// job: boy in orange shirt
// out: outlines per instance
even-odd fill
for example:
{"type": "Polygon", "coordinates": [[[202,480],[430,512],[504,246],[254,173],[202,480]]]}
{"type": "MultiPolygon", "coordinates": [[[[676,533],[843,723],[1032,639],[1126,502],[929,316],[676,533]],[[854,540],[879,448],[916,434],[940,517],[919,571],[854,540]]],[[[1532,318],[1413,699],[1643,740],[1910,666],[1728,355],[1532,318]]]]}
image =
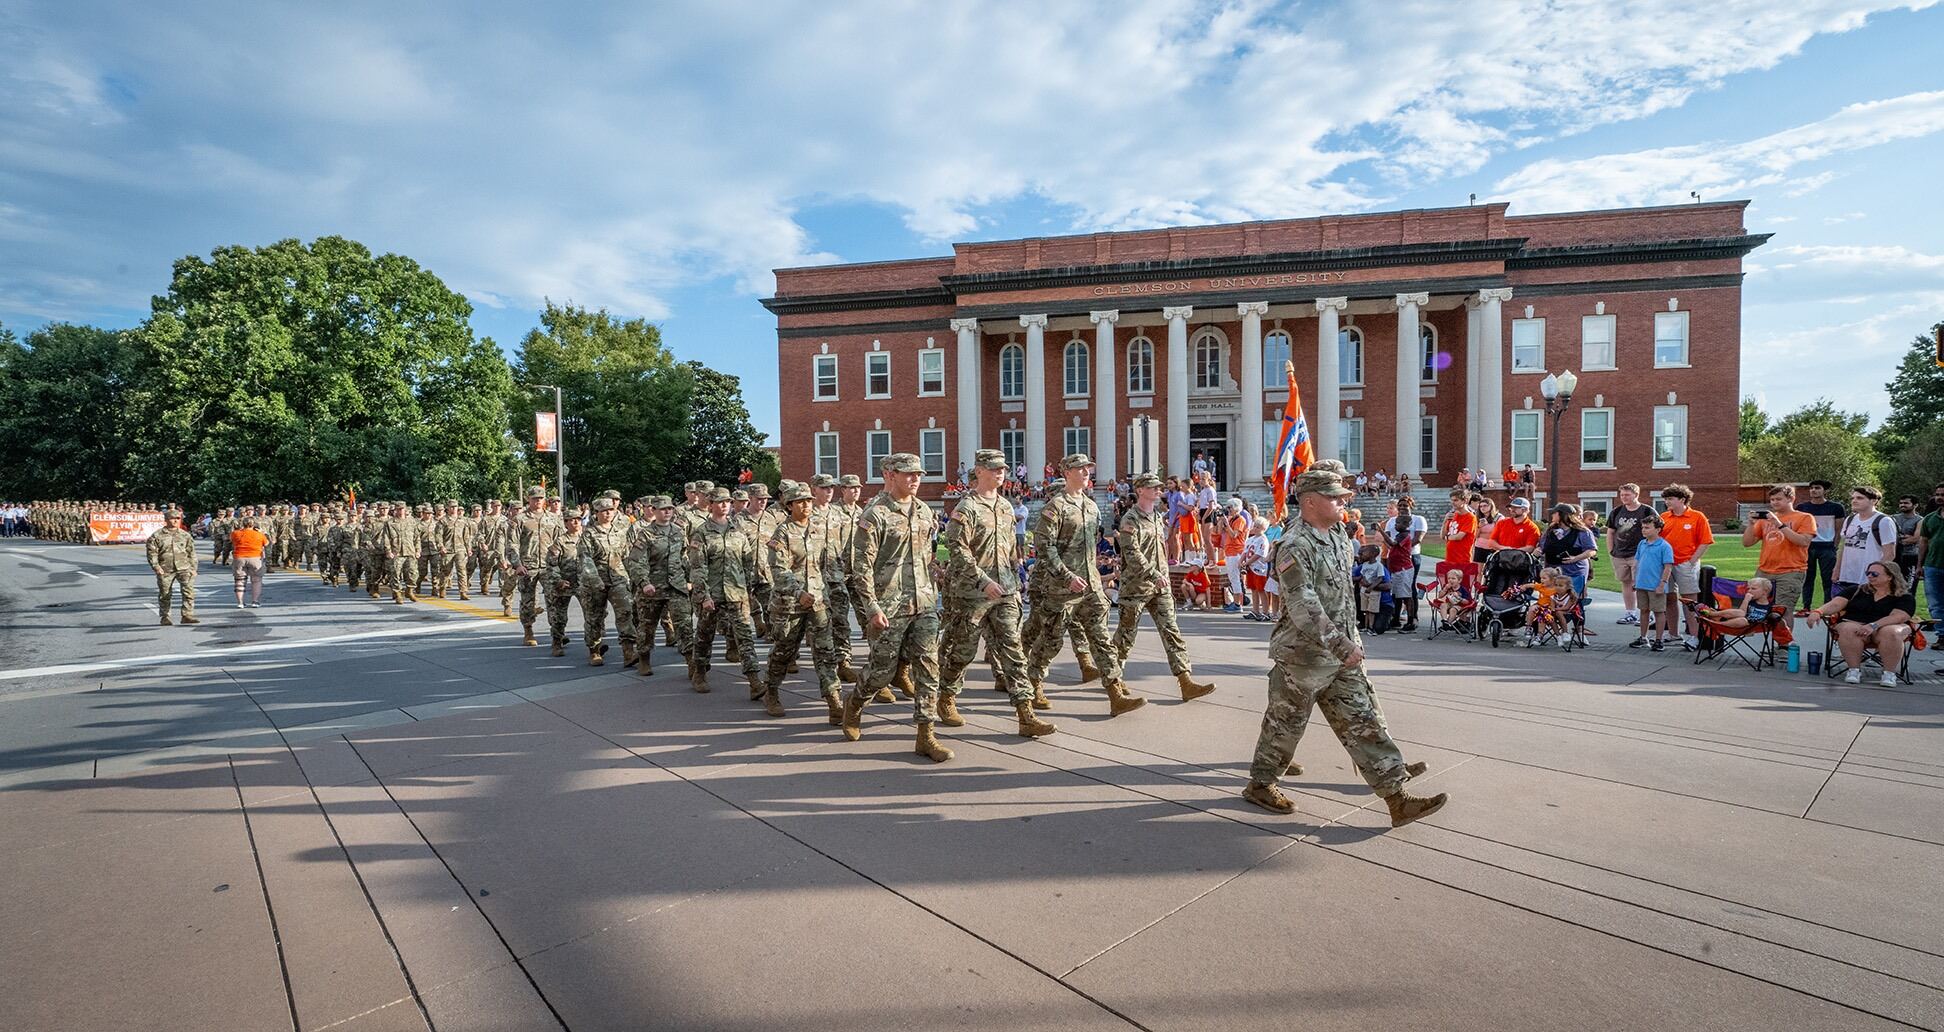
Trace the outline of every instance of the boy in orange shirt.
{"type": "Polygon", "coordinates": [[[1676,483],[1668,485],[1660,494],[1665,504],[1661,536],[1673,549],[1675,561],[1671,590],[1682,599],[1686,615],[1686,631],[1691,639],[1698,634],[1696,606],[1699,592],[1699,569],[1702,559],[1714,541],[1709,520],[1701,511],[1690,507],[1693,492],[1685,485],[1676,483]]]}
{"type": "Polygon", "coordinates": [[[1442,534],[1445,545],[1445,555],[1448,562],[1466,562],[1470,559],[1477,529],[1477,516],[1471,509],[1471,497],[1468,490],[1454,490],[1450,495],[1451,509],[1444,522],[1442,534]]]}
{"type": "Polygon", "coordinates": [[[1742,537],[1744,548],[1761,542],[1757,572],[1774,584],[1774,604],[1782,612],[1784,622],[1793,630],[1794,611],[1801,598],[1808,565],[1809,547],[1816,532],[1815,517],[1794,509],[1795,491],[1793,485],[1774,485],[1768,492],[1769,509],[1756,511],[1742,537]]]}

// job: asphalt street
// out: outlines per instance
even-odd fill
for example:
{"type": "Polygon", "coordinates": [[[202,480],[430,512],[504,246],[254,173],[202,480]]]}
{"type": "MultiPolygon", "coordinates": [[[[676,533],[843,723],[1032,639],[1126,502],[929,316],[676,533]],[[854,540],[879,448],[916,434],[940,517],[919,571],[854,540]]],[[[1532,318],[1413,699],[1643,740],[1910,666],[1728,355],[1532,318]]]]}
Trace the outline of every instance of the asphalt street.
{"type": "Polygon", "coordinates": [[[1406,756],[1431,765],[1419,788],[1453,795],[1441,814],[1394,831],[1321,719],[1311,723],[1289,818],[1265,814],[1238,799],[1263,703],[1266,627],[1213,613],[1182,617],[1199,673],[1222,685],[1209,699],[1181,703],[1151,629],[1129,657],[1129,683],[1150,705],[1112,720],[1097,685],[1077,686],[1070,657],[1055,664],[1051,738],[1022,740],[983,668],[968,675],[967,725],[942,735],[959,756],[943,766],[913,756],[909,704],[872,706],[859,744],[829,728],[806,671],[787,683],[788,718],[767,719],[720,663],[712,694],[694,694],[670,649],[651,678],[524,646],[494,600],[392,606],[294,572],[272,575],[262,609],[235,610],[226,572],[203,567],[199,627],[159,627],[141,550],[0,540],[0,1029],[910,1029],[914,1028],[1944,1029],[1944,690],[1933,679],[1893,691],[1626,651],[1612,632],[1578,655],[1390,635],[1371,641],[1371,675],[1406,756]]]}

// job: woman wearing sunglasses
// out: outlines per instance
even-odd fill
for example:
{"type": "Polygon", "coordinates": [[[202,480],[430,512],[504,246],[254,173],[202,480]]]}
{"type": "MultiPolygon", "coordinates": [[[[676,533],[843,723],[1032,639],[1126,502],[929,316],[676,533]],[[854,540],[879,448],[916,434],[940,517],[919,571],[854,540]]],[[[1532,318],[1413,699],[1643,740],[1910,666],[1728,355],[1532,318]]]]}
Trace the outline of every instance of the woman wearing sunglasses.
{"type": "Polygon", "coordinates": [[[1880,561],[1868,563],[1862,584],[1842,590],[1838,595],[1806,616],[1811,627],[1823,620],[1831,620],[1837,643],[1847,669],[1845,683],[1860,684],[1864,649],[1875,649],[1883,670],[1879,683],[1884,687],[1898,686],[1897,665],[1904,655],[1904,648],[1913,630],[1910,622],[1916,605],[1899,568],[1880,561]]]}

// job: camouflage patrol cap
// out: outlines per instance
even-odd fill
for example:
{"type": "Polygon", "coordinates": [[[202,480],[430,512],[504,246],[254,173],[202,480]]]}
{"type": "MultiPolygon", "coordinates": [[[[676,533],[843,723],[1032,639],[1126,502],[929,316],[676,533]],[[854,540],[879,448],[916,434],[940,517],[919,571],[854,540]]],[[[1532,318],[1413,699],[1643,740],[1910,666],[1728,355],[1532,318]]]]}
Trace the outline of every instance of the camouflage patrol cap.
{"type": "Polygon", "coordinates": [[[711,503],[720,502],[728,502],[733,500],[731,493],[727,488],[719,487],[714,487],[709,493],[708,499],[711,503]]]}
{"type": "Polygon", "coordinates": [[[861,480],[857,474],[844,474],[839,479],[839,486],[846,488],[856,488],[862,486],[861,480]]]}
{"type": "Polygon", "coordinates": [[[995,449],[980,449],[975,452],[973,464],[975,468],[986,469],[992,469],[1004,471],[1008,468],[1005,455],[1002,451],[995,449]]]}
{"type": "Polygon", "coordinates": [[[838,482],[837,478],[825,473],[818,473],[813,476],[810,482],[811,488],[833,488],[837,486],[838,482]]]}
{"type": "Polygon", "coordinates": [[[563,511],[563,521],[583,522],[582,515],[577,508],[563,511]]]}
{"type": "Polygon", "coordinates": [[[708,480],[699,480],[695,482],[695,490],[711,496],[718,489],[716,484],[712,481],[708,480]]]}
{"type": "Polygon", "coordinates": [[[1163,483],[1159,474],[1151,471],[1138,474],[1132,479],[1132,487],[1137,489],[1144,488],[1153,488],[1158,489],[1162,487],[1163,483]]]}
{"type": "Polygon", "coordinates": [[[1340,477],[1346,476],[1348,471],[1341,461],[1334,459],[1321,459],[1310,464],[1307,469],[1313,471],[1318,470],[1335,473],[1340,477]]]}
{"type": "Polygon", "coordinates": [[[592,500],[591,507],[592,511],[597,513],[615,509],[615,500],[604,495],[601,495],[592,500]]]}
{"type": "Polygon", "coordinates": [[[667,495],[650,495],[646,502],[647,507],[654,510],[671,509],[675,507],[672,498],[667,495]]]}
{"type": "Polygon", "coordinates": [[[918,455],[911,453],[893,453],[881,461],[881,471],[887,473],[923,473],[923,463],[918,455]]]}
{"type": "Polygon", "coordinates": [[[462,507],[462,503],[457,499],[449,499],[445,504],[450,507],[456,507],[454,508],[462,507]]]}
{"type": "Polygon", "coordinates": [[[684,494],[689,494],[696,493],[699,489],[696,481],[688,481],[683,486],[683,490],[684,494]]]}
{"type": "Polygon", "coordinates": [[[546,489],[537,485],[527,489],[525,496],[530,499],[545,499],[547,495],[546,489]]]}
{"type": "Polygon", "coordinates": [[[601,497],[614,501],[619,501],[621,496],[618,490],[610,488],[601,492],[601,497]]]}
{"type": "MultiPolygon", "coordinates": [[[[1343,485],[1341,474],[1335,470],[1320,467],[1320,463],[1311,467],[1297,477],[1294,486],[1294,494],[1299,497],[1306,493],[1317,493],[1332,496],[1349,496],[1355,493],[1343,485]]],[[[1340,464],[1333,463],[1338,469],[1342,468],[1340,464]]]]}
{"type": "Polygon", "coordinates": [[[799,483],[793,483],[783,491],[781,499],[786,506],[801,501],[812,501],[812,496],[808,487],[799,483]]]}
{"type": "Polygon", "coordinates": [[[731,493],[730,497],[733,502],[747,502],[750,497],[747,491],[741,490],[736,490],[731,493]]]}
{"type": "Polygon", "coordinates": [[[1062,471],[1089,467],[1094,465],[1093,459],[1083,453],[1075,453],[1065,456],[1060,462],[1059,467],[1062,471]]]}
{"type": "MultiPolygon", "coordinates": [[[[748,497],[752,499],[762,499],[767,500],[770,496],[769,490],[765,484],[759,482],[753,483],[748,487],[746,492],[748,497]]],[[[791,482],[785,481],[783,486],[787,487],[791,482]]]]}

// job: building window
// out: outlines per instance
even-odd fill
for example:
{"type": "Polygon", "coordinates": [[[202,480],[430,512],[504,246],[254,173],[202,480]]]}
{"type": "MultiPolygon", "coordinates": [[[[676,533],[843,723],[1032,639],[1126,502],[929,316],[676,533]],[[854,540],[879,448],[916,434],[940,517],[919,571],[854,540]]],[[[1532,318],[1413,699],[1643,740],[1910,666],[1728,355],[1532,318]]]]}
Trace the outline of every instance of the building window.
{"type": "Polygon", "coordinates": [[[945,477],[945,429],[928,428],[919,430],[919,454],[923,465],[925,478],[942,481],[945,477]]]}
{"type": "Polygon", "coordinates": [[[875,430],[867,432],[867,479],[876,482],[882,482],[882,463],[892,452],[891,432],[887,431],[875,430]]]}
{"type": "Polygon", "coordinates": [[[1687,467],[1687,440],[1688,408],[1684,405],[1654,407],[1654,447],[1653,466],[1658,467],[1687,467]]]}
{"type": "Polygon", "coordinates": [[[1511,463],[1515,468],[1531,465],[1536,468],[1544,465],[1541,447],[1542,412],[1538,410],[1516,410],[1511,413],[1512,444],[1511,463]]]}
{"type": "Polygon", "coordinates": [[[1363,430],[1364,422],[1362,418],[1341,419],[1338,426],[1339,442],[1339,460],[1349,472],[1358,472],[1363,470],[1363,430]]]}
{"type": "Polygon", "coordinates": [[[1421,354],[1421,363],[1420,378],[1422,383],[1434,384],[1438,382],[1439,362],[1436,328],[1424,323],[1420,328],[1421,354]]]}
{"type": "Polygon", "coordinates": [[[1360,331],[1352,327],[1340,329],[1338,342],[1339,356],[1339,386],[1361,386],[1363,382],[1363,341],[1360,331]]]}
{"type": "Polygon", "coordinates": [[[1512,322],[1512,372],[1544,373],[1544,351],[1545,319],[1517,319],[1512,322]]]}
{"type": "Polygon", "coordinates": [[[1151,395],[1154,391],[1154,350],[1151,341],[1142,335],[1130,341],[1127,354],[1127,392],[1131,395],[1151,395]]]}
{"type": "Polygon", "coordinates": [[[1000,397],[1002,401],[1012,401],[1023,400],[1025,393],[1024,349],[1016,344],[1007,344],[1001,350],[999,358],[1000,397]]]}
{"type": "Polygon", "coordinates": [[[835,432],[820,432],[815,435],[815,472],[835,477],[840,474],[839,435],[835,432]]]}
{"type": "Polygon", "coordinates": [[[1262,350],[1262,382],[1266,390],[1285,389],[1288,377],[1284,366],[1292,361],[1292,347],[1290,335],[1278,330],[1264,336],[1262,350]]]}
{"type": "Polygon", "coordinates": [[[1424,473],[1435,473],[1437,469],[1437,416],[1425,416],[1420,418],[1420,470],[1424,473]]]}
{"type": "Polygon", "coordinates": [[[1582,317],[1582,356],[1581,369],[1586,370],[1611,370],[1617,368],[1616,341],[1616,315],[1595,315],[1582,317]]]}
{"type": "Polygon", "coordinates": [[[1585,469],[1614,469],[1613,436],[1614,409],[1610,408],[1590,408],[1581,411],[1581,453],[1580,468],[1585,469]]]}
{"type": "Polygon", "coordinates": [[[924,349],[919,352],[919,396],[942,396],[944,392],[945,374],[945,352],[941,349],[924,349]]]}
{"type": "Polygon", "coordinates": [[[813,401],[838,400],[838,355],[816,355],[813,360],[813,378],[814,382],[813,401]]]}
{"type": "Polygon", "coordinates": [[[1195,338],[1191,353],[1194,357],[1195,388],[1203,390],[1217,390],[1222,387],[1225,373],[1224,364],[1224,347],[1219,337],[1208,331],[1204,331],[1195,338]]]}
{"type": "Polygon", "coordinates": [[[1080,454],[1092,455],[1091,428],[1086,426],[1067,426],[1063,432],[1063,455],[1080,454]]]}
{"type": "Polygon", "coordinates": [[[866,399],[890,398],[891,394],[891,355],[887,352],[871,352],[866,355],[866,399]]]}
{"type": "Polygon", "coordinates": [[[1091,377],[1090,351],[1087,344],[1079,340],[1072,340],[1065,346],[1063,356],[1064,382],[1064,396],[1071,398],[1088,396],[1091,377]]]}
{"type": "Polygon", "coordinates": [[[1689,365],[1689,312],[1662,312],[1655,315],[1655,367],[1684,367],[1689,365]]]}
{"type": "Polygon", "coordinates": [[[1618,495],[1612,492],[1596,493],[1583,493],[1578,494],[1578,501],[1581,508],[1588,512],[1596,513],[1604,524],[1610,516],[1618,495]]]}
{"type": "Polygon", "coordinates": [[[1002,429],[999,434],[1000,450],[1004,453],[1009,475],[1023,465],[1025,449],[1025,431],[1018,429],[1002,429]]]}
{"type": "Polygon", "coordinates": [[[1281,420],[1264,420],[1261,425],[1263,460],[1262,468],[1266,474],[1273,475],[1276,468],[1277,447],[1280,442],[1281,432],[1281,420]]]}

